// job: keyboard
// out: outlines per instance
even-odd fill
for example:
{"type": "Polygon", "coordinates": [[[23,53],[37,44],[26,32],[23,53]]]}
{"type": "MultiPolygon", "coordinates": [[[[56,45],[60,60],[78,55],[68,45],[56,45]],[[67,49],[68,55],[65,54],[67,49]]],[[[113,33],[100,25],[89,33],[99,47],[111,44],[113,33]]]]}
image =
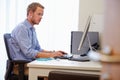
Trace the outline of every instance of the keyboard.
{"type": "Polygon", "coordinates": [[[67,59],[72,58],[73,55],[69,54],[63,54],[65,55],[58,57],[54,57],[56,58],[63,59],[67,59]]]}
{"type": "Polygon", "coordinates": [[[86,56],[74,55],[72,56],[74,57],[69,58],[69,60],[78,61],[85,62],[86,61],[90,61],[90,59],[86,54],[86,56]]]}

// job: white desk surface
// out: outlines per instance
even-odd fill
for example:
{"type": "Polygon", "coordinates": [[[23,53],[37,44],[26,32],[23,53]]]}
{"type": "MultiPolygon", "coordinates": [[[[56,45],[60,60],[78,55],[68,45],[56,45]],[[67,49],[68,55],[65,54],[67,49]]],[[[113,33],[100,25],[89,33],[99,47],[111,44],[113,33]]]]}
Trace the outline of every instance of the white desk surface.
{"type": "Polygon", "coordinates": [[[62,59],[58,59],[56,60],[41,61],[38,61],[36,60],[29,63],[27,65],[29,68],[29,80],[37,80],[37,77],[40,76],[48,77],[49,72],[52,71],[56,71],[54,70],[61,71],[67,71],[81,73],[91,74],[100,75],[100,71],[102,67],[100,63],[91,61],[87,62],[69,61],[71,60],[62,59]]]}

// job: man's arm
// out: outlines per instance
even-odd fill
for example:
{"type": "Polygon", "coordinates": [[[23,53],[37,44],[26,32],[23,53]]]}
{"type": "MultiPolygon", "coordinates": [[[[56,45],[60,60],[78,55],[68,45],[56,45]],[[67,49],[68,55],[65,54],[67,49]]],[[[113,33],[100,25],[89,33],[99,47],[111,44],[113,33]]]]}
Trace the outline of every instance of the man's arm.
{"type": "Polygon", "coordinates": [[[43,58],[56,57],[63,56],[64,54],[62,52],[58,51],[45,51],[43,50],[42,52],[38,52],[36,56],[36,58],[43,58]]]}

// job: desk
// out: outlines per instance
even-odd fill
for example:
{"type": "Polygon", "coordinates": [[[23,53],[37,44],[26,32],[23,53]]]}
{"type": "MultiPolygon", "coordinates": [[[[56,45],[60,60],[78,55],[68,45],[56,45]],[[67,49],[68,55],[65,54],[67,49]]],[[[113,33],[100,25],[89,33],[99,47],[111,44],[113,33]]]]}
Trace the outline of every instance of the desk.
{"type": "Polygon", "coordinates": [[[48,75],[50,71],[62,71],[73,72],[78,73],[91,74],[100,75],[101,65],[98,63],[90,61],[88,62],[83,62],[73,61],[61,59],[59,59],[57,60],[42,61],[38,61],[36,60],[29,63],[27,65],[29,68],[29,80],[37,80],[38,75],[39,76],[44,77],[48,77],[48,75]]]}

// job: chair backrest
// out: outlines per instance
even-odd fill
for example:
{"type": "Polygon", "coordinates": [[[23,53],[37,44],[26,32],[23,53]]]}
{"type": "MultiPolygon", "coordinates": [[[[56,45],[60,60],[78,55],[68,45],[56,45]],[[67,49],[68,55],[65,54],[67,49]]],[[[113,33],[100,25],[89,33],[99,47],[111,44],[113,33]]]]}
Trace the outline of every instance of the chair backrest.
{"type": "Polygon", "coordinates": [[[4,33],[4,40],[7,53],[8,59],[11,60],[13,59],[10,57],[10,50],[9,46],[10,48],[9,43],[9,39],[11,38],[11,34],[10,33],[6,33],[5,35],[4,33]]]}

